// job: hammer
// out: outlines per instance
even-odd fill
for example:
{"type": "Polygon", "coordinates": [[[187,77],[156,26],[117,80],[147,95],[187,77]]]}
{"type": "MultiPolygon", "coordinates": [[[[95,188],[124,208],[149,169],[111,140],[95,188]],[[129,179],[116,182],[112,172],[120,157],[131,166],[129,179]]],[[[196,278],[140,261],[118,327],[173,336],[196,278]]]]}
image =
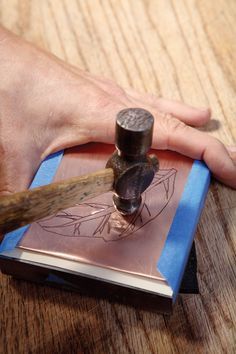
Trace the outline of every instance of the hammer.
{"type": "Polygon", "coordinates": [[[38,220],[44,217],[55,214],[59,211],[68,208],[85,200],[109,191],[114,191],[113,202],[118,212],[124,215],[129,215],[134,213],[138,210],[141,203],[141,195],[148,187],[151,183],[155,173],[158,169],[159,165],[157,157],[153,155],[148,156],[147,153],[152,143],[152,139],[154,119],[152,115],[146,110],[139,108],[131,108],[120,111],[117,116],[116,123],[115,142],[116,150],[109,159],[104,170],[58,182],[6,196],[0,197],[0,235],[38,220]]]}

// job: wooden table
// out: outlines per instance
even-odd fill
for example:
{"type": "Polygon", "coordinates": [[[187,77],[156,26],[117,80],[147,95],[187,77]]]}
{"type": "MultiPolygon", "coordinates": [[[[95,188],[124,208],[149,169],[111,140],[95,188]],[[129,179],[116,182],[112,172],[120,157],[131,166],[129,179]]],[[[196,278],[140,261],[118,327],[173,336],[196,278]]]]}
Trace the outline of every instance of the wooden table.
{"type": "MultiPolygon", "coordinates": [[[[230,0],[100,0],[0,0],[0,22],[8,28],[72,64],[115,80],[123,87],[131,86],[141,92],[150,92],[170,98],[183,100],[193,105],[212,106],[214,120],[206,126],[207,131],[227,144],[235,144],[236,130],[236,99],[235,95],[236,73],[236,0],[230,0]]],[[[232,353],[236,351],[235,320],[236,316],[235,295],[236,193],[213,180],[197,232],[198,272],[200,295],[190,295],[180,296],[172,317],[163,316],[100,300],[80,296],[76,294],[14,280],[1,275],[0,304],[0,353],[193,353],[232,353]]]]}

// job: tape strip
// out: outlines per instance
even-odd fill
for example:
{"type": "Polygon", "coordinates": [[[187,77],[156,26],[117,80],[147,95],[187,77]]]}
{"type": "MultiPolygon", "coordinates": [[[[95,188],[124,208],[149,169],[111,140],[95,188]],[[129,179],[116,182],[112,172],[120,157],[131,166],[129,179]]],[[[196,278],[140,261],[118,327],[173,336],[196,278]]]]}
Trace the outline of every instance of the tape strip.
{"type": "Polygon", "coordinates": [[[158,269],[166,279],[173,291],[173,299],[174,301],[178,293],[182,278],[189,255],[194,237],[197,226],[209,187],[210,179],[210,172],[203,162],[196,160],[193,164],[179,204],[172,224],[160,258],[157,264],[158,269]]]}
{"type": "MultiPolygon", "coordinates": [[[[210,180],[210,172],[204,163],[199,161],[194,161],[193,165],[191,170],[178,207],[165,244],[160,258],[157,265],[158,269],[163,275],[172,289],[174,294],[174,299],[176,298],[180,285],[183,274],[188,258],[200,214],[203,207],[209,186],[210,180]]],[[[39,186],[48,184],[52,181],[63,155],[63,150],[47,157],[40,166],[29,188],[34,188],[39,186]]],[[[7,234],[6,234],[0,246],[0,252],[14,249],[30,225],[28,225],[7,234]]]]}

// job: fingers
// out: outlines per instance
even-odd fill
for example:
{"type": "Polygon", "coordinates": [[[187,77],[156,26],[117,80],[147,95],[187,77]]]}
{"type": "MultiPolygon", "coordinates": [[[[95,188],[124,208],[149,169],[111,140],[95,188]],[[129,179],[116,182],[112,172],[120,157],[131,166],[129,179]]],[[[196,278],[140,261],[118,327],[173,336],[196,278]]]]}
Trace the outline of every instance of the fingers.
{"type": "Polygon", "coordinates": [[[188,126],[174,118],[167,117],[164,119],[160,119],[159,123],[154,134],[154,147],[157,148],[172,150],[195,159],[204,160],[207,165],[217,179],[226,184],[236,189],[236,166],[231,158],[229,153],[223,144],[213,137],[188,126]],[[159,127],[160,132],[157,131],[159,127]]]}
{"type": "Polygon", "coordinates": [[[145,106],[149,105],[157,111],[172,115],[179,119],[183,122],[187,124],[192,126],[199,127],[205,124],[209,121],[211,116],[211,112],[209,108],[195,108],[186,104],[173,100],[164,99],[151,94],[145,94],[137,93],[135,90],[129,89],[125,91],[136,101],[136,104],[140,105],[140,104],[145,106]]]}
{"type": "Polygon", "coordinates": [[[157,97],[156,95],[144,93],[139,93],[131,88],[123,90],[123,89],[113,82],[107,79],[102,78],[98,76],[92,76],[86,72],[86,77],[95,84],[108,93],[111,94],[117,95],[125,93],[127,94],[129,99],[134,102],[137,107],[142,107],[150,110],[154,109],[164,113],[170,114],[176,117],[185,123],[192,126],[199,127],[205,125],[209,121],[211,116],[211,112],[209,108],[195,108],[186,104],[173,100],[166,99],[157,97]]]}
{"type": "Polygon", "coordinates": [[[207,123],[210,119],[211,113],[209,108],[199,109],[200,108],[195,108],[180,102],[176,101],[159,98],[157,101],[157,106],[159,111],[170,114],[181,120],[183,122],[189,125],[196,126],[194,127],[199,127],[207,123]]]}

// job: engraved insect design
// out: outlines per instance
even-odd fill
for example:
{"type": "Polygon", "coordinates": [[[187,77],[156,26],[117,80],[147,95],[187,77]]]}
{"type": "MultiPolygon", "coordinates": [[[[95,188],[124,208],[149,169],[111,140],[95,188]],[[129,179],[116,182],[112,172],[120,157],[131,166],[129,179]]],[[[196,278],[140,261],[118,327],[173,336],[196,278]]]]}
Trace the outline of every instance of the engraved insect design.
{"type": "Polygon", "coordinates": [[[170,201],[174,193],[177,170],[173,168],[171,169],[161,169],[156,173],[152,182],[148,189],[142,194],[142,202],[138,211],[133,215],[125,217],[117,212],[112,202],[111,192],[107,193],[102,196],[103,201],[101,204],[101,197],[96,197],[74,207],[60,212],[55,216],[43,219],[37,223],[44,231],[66,237],[78,237],[101,238],[105,241],[117,241],[126,237],[136,232],[155,219],[162,213],[170,201]]]}

